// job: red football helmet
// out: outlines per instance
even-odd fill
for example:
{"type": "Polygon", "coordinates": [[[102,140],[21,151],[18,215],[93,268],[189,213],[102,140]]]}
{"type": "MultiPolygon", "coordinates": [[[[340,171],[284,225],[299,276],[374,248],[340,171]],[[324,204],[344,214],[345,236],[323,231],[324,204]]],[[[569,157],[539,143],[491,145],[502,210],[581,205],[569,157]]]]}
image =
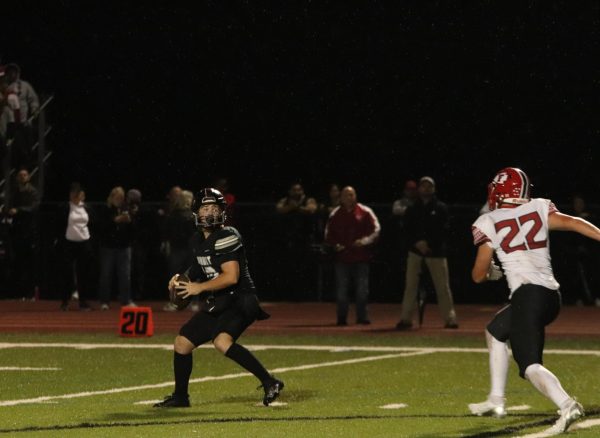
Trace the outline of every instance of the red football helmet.
{"type": "Polygon", "coordinates": [[[492,181],[488,186],[488,205],[490,210],[494,210],[503,204],[507,204],[506,207],[512,207],[529,202],[531,185],[525,172],[518,168],[508,167],[501,170],[497,173],[492,181]]]}

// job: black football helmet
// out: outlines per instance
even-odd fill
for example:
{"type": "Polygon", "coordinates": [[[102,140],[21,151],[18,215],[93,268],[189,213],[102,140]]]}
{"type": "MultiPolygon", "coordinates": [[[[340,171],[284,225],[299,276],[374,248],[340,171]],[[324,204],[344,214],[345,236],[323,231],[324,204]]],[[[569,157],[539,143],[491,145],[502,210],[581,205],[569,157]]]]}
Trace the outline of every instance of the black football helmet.
{"type": "Polygon", "coordinates": [[[195,194],[193,206],[193,211],[196,218],[196,225],[202,227],[208,228],[224,224],[226,220],[226,211],[227,204],[223,195],[221,192],[213,188],[204,188],[195,194]],[[214,205],[218,206],[220,211],[206,215],[200,215],[198,211],[203,205],[214,205]]]}

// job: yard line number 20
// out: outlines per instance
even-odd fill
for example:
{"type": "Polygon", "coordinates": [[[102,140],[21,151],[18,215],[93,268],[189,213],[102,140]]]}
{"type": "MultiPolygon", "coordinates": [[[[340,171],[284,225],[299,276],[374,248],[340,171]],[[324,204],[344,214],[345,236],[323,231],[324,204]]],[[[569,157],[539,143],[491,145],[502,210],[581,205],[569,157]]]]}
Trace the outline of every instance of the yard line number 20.
{"type": "Polygon", "coordinates": [[[542,227],[543,223],[538,211],[536,211],[514,218],[508,219],[495,223],[496,233],[505,228],[510,229],[502,241],[500,245],[503,250],[506,254],[516,251],[532,250],[535,249],[547,247],[547,239],[537,240],[534,239],[542,227]],[[525,237],[525,241],[517,242],[513,242],[521,227],[528,222],[534,222],[532,227],[525,237]]]}

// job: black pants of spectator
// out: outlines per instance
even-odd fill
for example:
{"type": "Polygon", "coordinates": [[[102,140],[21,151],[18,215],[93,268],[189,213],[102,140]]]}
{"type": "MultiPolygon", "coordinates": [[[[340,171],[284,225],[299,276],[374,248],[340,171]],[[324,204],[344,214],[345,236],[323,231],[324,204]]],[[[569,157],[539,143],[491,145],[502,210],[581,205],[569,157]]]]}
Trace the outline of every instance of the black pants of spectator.
{"type": "Polygon", "coordinates": [[[33,127],[22,124],[9,124],[8,129],[7,137],[12,139],[11,150],[11,165],[16,169],[24,166],[30,168],[31,168],[34,162],[34,152],[32,148],[34,144],[34,132],[33,127]]]}
{"type": "Polygon", "coordinates": [[[12,236],[13,259],[12,282],[14,289],[13,295],[29,299],[33,298],[38,279],[37,273],[38,269],[38,246],[35,237],[31,236],[18,236],[12,236]]]}
{"type": "Polygon", "coordinates": [[[73,292],[78,290],[80,306],[85,304],[91,295],[91,275],[93,256],[93,247],[89,240],[80,242],[65,240],[62,243],[62,257],[63,273],[62,275],[63,281],[61,298],[64,304],[69,301],[73,292]]]}
{"type": "Polygon", "coordinates": [[[146,284],[146,267],[148,256],[148,252],[142,242],[134,242],[132,245],[132,273],[131,277],[132,285],[132,291],[133,297],[137,300],[142,300],[146,294],[145,295],[146,284]]]}
{"type": "Polygon", "coordinates": [[[279,271],[281,275],[279,279],[279,288],[282,298],[291,301],[306,301],[315,299],[315,292],[317,288],[316,280],[317,274],[317,256],[311,253],[309,249],[305,246],[293,246],[288,248],[281,255],[279,271]]]}

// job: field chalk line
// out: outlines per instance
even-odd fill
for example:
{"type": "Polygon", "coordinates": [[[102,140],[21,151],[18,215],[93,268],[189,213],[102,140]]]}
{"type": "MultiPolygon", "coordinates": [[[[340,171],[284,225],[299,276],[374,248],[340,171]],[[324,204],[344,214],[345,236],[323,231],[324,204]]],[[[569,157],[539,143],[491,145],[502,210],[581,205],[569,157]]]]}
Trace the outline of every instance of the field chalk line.
{"type": "MultiPolygon", "coordinates": [[[[155,384],[151,384],[126,387],[95,391],[90,391],[52,396],[44,396],[26,399],[10,400],[0,401],[0,407],[7,406],[13,406],[26,404],[41,403],[52,401],[111,394],[168,387],[172,387],[174,383],[171,381],[155,384]]],[[[302,365],[291,367],[277,368],[270,371],[274,373],[284,373],[292,371],[299,371],[325,367],[362,363],[394,358],[414,356],[429,354],[434,352],[424,347],[418,351],[414,351],[399,353],[365,357],[361,358],[325,362],[302,365]]],[[[243,372],[243,373],[228,374],[220,376],[207,376],[200,378],[190,379],[190,383],[198,383],[210,381],[223,380],[252,376],[250,373],[243,372]]]]}

